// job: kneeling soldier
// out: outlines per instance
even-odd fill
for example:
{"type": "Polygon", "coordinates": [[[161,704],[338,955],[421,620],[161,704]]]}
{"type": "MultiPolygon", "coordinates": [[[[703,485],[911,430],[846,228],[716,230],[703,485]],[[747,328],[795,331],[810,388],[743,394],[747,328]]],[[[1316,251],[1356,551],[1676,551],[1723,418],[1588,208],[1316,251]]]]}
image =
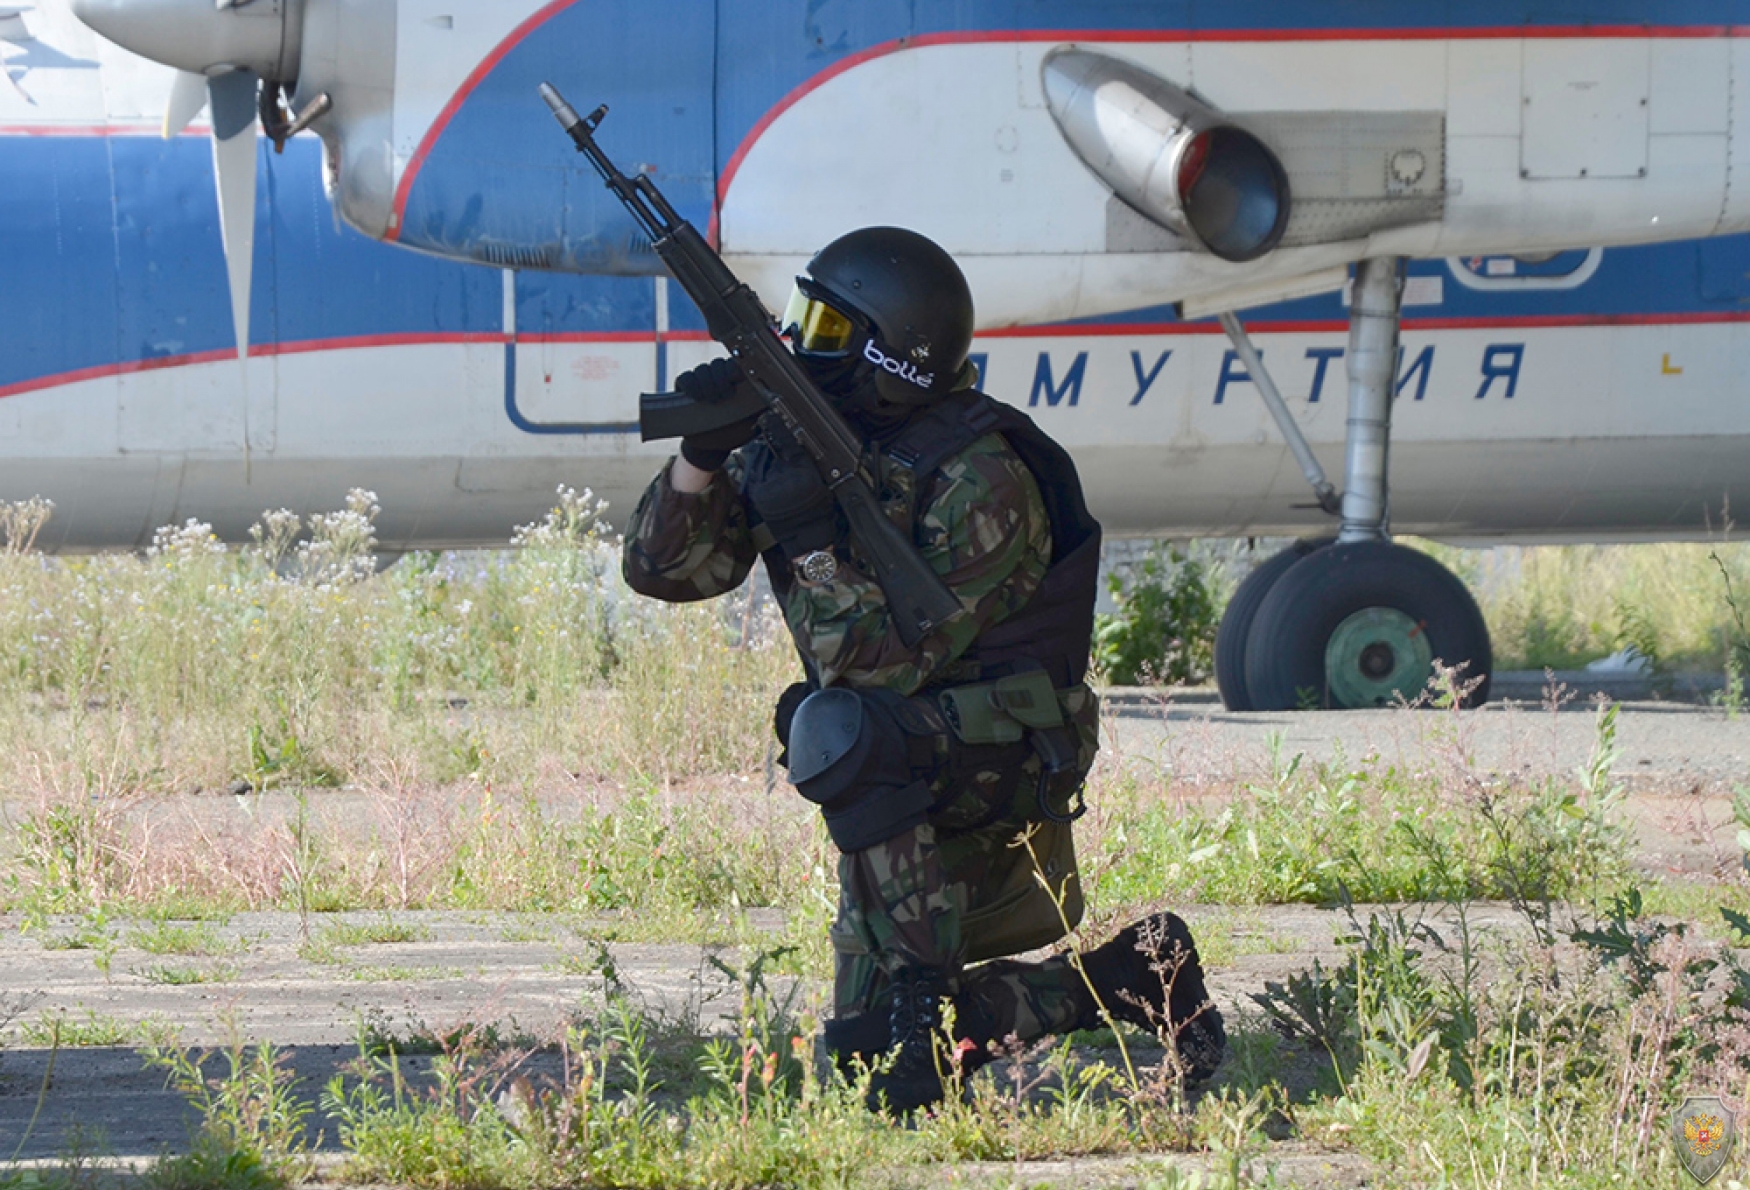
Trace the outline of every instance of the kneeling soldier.
{"type": "MultiPolygon", "coordinates": [[[[1070,826],[1097,747],[1098,703],[1086,680],[1100,538],[1069,456],[1023,414],[976,391],[971,293],[956,263],[929,239],[897,228],[867,228],[823,248],[799,279],[782,323],[798,361],[865,440],[883,504],[959,600],[964,611],[910,645],[903,644],[882,592],[812,461],[770,415],[689,437],[644,494],[627,533],[623,570],[635,591],[672,602],[709,598],[737,588],[762,558],[809,677],[781,698],[775,722],[794,785],[821,810],[840,855],[834,1016],[825,1033],[839,1062],[896,1053],[872,1085],[873,1102],[900,1113],[938,1102],[946,1063],[934,1047],[951,1003],[965,1071],[988,1058],[990,1043],[1101,1025],[1100,1002],[1117,1019],[1164,1031],[1192,1078],[1206,1077],[1220,1060],[1226,1038],[1183,921],[1168,913],[1144,920],[1082,958],[1085,978],[1067,954],[1030,964],[1003,958],[1060,940],[1083,913],[1070,826]]],[[[720,359],[681,376],[676,387],[696,402],[736,401],[746,383],[734,362],[720,359]]]]}

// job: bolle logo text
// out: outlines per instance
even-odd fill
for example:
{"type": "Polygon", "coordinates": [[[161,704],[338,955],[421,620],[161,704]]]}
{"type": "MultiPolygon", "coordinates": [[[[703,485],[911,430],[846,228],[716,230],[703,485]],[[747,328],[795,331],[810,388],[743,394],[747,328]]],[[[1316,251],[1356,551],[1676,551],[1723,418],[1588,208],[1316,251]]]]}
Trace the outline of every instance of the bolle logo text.
{"type": "Polygon", "coordinates": [[[912,363],[888,356],[879,349],[872,339],[865,342],[864,351],[865,359],[900,378],[927,389],[933,384],[934,373],[920,374],[912,363]]]}

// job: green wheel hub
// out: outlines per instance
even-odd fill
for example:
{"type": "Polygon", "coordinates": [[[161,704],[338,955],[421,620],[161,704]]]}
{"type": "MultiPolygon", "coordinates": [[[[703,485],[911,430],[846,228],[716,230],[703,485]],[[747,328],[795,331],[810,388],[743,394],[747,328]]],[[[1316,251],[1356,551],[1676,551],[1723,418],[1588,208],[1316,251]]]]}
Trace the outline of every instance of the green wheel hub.
{"type": "Polygon", "coordinates": [[[1331,704],[1342,709],[1390,705],[1399,696],[1412,700],[1423,690],[1432,674],[1432,651],[1423,625],[1393,607],[1371,607],[1357,612],[1344,619],[1332,633],[1325,650],[1325,669],[1328,694],[1331,704]]]}

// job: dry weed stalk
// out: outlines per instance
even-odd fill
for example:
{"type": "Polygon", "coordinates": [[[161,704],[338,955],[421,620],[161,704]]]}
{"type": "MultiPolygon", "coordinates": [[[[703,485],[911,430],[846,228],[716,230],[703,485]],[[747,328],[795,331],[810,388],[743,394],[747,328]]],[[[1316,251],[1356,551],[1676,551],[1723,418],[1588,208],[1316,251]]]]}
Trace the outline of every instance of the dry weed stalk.
{"type": "Polygon", "coordinates": [[[52,501],[39,497],[33,497],[25,501],[0,502],[0,551],[9,556],[27,554],[33,550],[39,534],[50,518],[54,505],[52,501]]]}
{"type": "Polygon", "coordinates": [[[387,862],[396,906],[403,910],[432,900],[433,877],[438,867],[454,859],[457,843],[459,794],[443,792],[421,779],[417,760],[407,756],[391,756],[374,762],[374,778],[364,786],[379,835],[388,846],[387,862]]]}

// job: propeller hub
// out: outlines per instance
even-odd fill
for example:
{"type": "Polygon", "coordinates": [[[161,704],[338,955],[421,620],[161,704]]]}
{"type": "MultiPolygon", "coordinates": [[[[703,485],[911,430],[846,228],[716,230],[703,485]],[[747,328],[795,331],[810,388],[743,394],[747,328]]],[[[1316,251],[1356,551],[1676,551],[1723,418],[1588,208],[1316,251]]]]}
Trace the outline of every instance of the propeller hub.
{"type": "Polygon", "coordinates": [[[72,7],[79,19],[105,38],[142,57],[189,72],[210,75],[229,69],[247,69],[269,80],[289,82],[297,78],[305,0],[233,0],[222,7],[213,0],[72,0],[72,7]]]}

